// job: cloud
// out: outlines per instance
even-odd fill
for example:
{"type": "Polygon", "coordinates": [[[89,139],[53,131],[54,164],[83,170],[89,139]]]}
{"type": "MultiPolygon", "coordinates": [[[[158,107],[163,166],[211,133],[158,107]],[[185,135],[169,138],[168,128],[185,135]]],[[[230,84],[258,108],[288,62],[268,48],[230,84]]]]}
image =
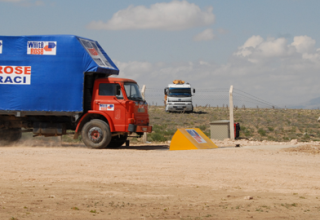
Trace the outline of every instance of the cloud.
{"type": "Polygon", "coordinates": [[[277,39],[271,39],[266,41],[259,45],[258,49],[261,51],[261,55],[267,57],[283,56],[286,55],[287,51],[287,40],[284,38],[279,38],[277,39]]]}
{"type": "Polygon", "coordinates": [[[297,36],[293,38],[295,39],[291,45],[295,47],[298,53],[304,53],[311,52],[314,48],[316,41],[311,38],[307,36],[297,36]]]}
{"type": "Polygon", "coordinates": [[[243,58],[253,63],[258,62],[266,62],[272,59],[278,58],[279,59],[288,59],[292,60],[296,57],[302,58],[304,60],[315,61],[319,60],[320,51],[315,48],[316,41],[310,37],[306,36],[294,36],[293,41],[290,45],[287,39],[281,37],[279,38],[269,38],[265,40],[260,36],[252,36],[241,46],[238,49],[233,55],[240,58],[243,58]]]}
{"type": "Polygon", "coordinates": [[[264,41],[262,37],[260,36],[253,36],[247,40],[244,44],[244,45],[239,47],[237,52],[234,53],[234,55],[239,56],[246,57],[252,54],[253,52],[257,47],[259,45],[264,41]]]}
{"type": "Polygon", "coordinates": [[[213,29],[209,28],[200,33],[195,36],[194,36],[193,40],[196,41],[206,41],[213,40],[215,36],[213,32],[213,29]]]}
{"type": "MultiPolygon", "coordinates": [[[[264,39],[260,36],[256,36],[251,37],[240,46],[227,63],[221,64],[217,64],[213,62],[204,61],[176,63],[154,63],[134,61],[128,62],[115,61],[120,70],[120,77],[131,78],[135,80],[141,85],[146,85],[147,89],[146,93],[147,101],[162,104],[163,102],[163,88],[175,79],[180,79],[189,82],[198,92],[194,97],[195,104],[209,104],[215,106],[217,105],[228,104],[228,92],[230,85],[234,85],[234,88],[255,96],[279,106],[287,106],[291,104],[298,104],[319,96],[319,86],[318,77],[320,70],[320,49],[315,48],[315,40],[306,36],[296,36],[292,43],[283,38],[272,38],[264,39]],[[214,92],[210,93],[206,92],[200,92],[206,90],[226,91],[224,93],[214,92]]],[[[256,107],[258,103],[254,103],[247,102],[246,98],[235,95],[235,105],[241,106],[243,103],[247,106],[256,107]]]]}
{"type": "Polygon", "coordinates": [[[126,76],[126,72],[127,73],[131,74],[130,78],[139,78],[141,75],[146,74],[152,71],[154,65],[148,62],[143,62],[133,61],[125,63],[126,62],[119,62],[117,61],[115,62],[117,66],[121,71],[121,75],[122,75],[126,76]]]}
{"type": "Polygon", "coordinates": [[[209,7],[205,10],[201,10],[198,6],[185,0],[180,1],[176,0],[168,3],[157,3],[152,5],[148,8],[144,6],[130,6],[127,8],[116,12],[109,21],[105,22],[101,21],[92,21],[86,28],[100,30],[111,30],[144,29],[150,29],[169,30],[171,31],[176,30],[180,30],[213,24],[215,20],[215,16],[212,12],[214,8],[209,7]]]}
{"type": "Polygon", "coordinates": [[[252,36],[243,45],[239,47],[237,52],[233,54],[240,57],[247,57],[252,60],[256,60],[260,58],[269,57],[283,56],[287,54],[288,50],[287,40],[284,38],[277,38],[279,39],[271,38],[265,40],[260,36],[252,36]]]}

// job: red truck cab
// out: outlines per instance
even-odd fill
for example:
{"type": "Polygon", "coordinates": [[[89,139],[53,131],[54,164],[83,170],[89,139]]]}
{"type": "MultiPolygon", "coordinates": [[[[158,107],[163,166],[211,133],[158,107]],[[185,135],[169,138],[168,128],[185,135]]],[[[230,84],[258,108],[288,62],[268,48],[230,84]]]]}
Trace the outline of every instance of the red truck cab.
{"type": "Polygon", "coordinates": [[[81,133],[84,142],[87,146],[95,148],[103,148],[110,147],[114,148],[119,147],[127,140],[128,134],[136,133],[138,136],[142,136],[144,132],[152,132],[152,128],[149,124],[148,106],[146,101],[143,98],[140,92],[139,87],[135,81],[130,79],[116,78],[107,77],[95,80],[92,92],[91,105],[91,109],[84,114],[79,121],[76,130],[76,134],[81,133]]]}

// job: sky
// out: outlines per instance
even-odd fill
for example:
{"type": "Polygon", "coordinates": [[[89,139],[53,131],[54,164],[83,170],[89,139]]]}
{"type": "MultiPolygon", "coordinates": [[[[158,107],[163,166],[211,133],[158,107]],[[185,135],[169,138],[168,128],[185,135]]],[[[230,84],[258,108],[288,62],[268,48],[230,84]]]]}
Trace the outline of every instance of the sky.
{"type": "Polygon", "coordinates": [[[221,105],[228,102],[228,91],[231,84],[238,93],[234,96],[236,105],[258,105],[257,100],[281,107],[298,105],[312,99],[320,97],[318,84],[320,67],[320,42],[319,15],[320,1],[316,0],[173,0],[124,0],[118,1],[98,0],[0,0],[0,35],[12,36],[29,35],[70,34],[97,40],[120,70],[119,77],[130,78],[147,87],[146,96],[149,103],[163,104],[163,88],[177,78],[188,82],[197,90],[193,101],[200,104],[221,105]],[[244,97],[255,97],[255,102],[244,97]]]}

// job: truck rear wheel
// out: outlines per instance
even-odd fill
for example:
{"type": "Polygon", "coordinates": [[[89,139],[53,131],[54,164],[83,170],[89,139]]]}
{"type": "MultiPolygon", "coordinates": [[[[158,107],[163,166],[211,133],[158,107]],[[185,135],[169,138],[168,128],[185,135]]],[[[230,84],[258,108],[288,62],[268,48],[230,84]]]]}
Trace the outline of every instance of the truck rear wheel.
{"type": "Polygon", "coordinates": [[[8,143],[17,141],[21,139],[22,135],[21,128],[12,128],[8,129],[2,130],[0,132],[0,141],[8,142],[8,143]]]}
{"type": "Polygon", "coordinates": [[[122,135],[118,135],[113,137],[112,138],[109,145],[108,144],[108,148],[119,148],[126,142],[127,138],[128,135],[126,134],[122,135]]]}
{"type": "Polygon", "coordinates": [[[83,128],[81,133],[83,141],[87,147],[98,149],[105,148],[109,145],[109,144],[111,140],[111,134],[109,126],[107,123],[101,120],[97,119],[93,119],[85,124],[83,128]]]}
{"type": "Polygon", "coordinates": [[[11,129],[9,135],[10,141],[14,141],[12,142],[20,140],[22,136],[21,128],[13,128],[15,129],[11,129]]]}

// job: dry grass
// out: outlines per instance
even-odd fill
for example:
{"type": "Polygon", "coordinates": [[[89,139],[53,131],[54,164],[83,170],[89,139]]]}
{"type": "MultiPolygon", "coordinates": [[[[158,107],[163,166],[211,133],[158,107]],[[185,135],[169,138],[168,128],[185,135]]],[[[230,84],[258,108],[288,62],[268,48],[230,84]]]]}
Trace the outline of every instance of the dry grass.
{"type": "MultiPolygon", "coordinates": [[[[240,137],[258,141],[266,140],[273,141],[290,141],[296,138],[299,142],[320,141],[320,123],[317,122],[317,119],[320,115],[320,110],[282,109],[242,109],[239,108],[234,111],[235,122],[239,122],[241,127],[240,137]]],[[[194,113],[187,114],[181,113],[166,113],[163,106],[149,106],[150,123],[154,128],[154,133],[148,136],[148,141],[161,141],[170,140],[177,128],[198,127],[209,136],[210,132],[210,122],[217,120],[229,119],[229,110],[226,108],[218,107],[196,107],[194,113]]]]}
{"type": "Polygon", "coordinates": [[[283,149],[283,151],[290,152],[306,153],[311,154],[320,154],[320,146],[318,145],[314,145],[308,144],[306,145],[305,145],[293,148],[289,148],[283,149]]]}

